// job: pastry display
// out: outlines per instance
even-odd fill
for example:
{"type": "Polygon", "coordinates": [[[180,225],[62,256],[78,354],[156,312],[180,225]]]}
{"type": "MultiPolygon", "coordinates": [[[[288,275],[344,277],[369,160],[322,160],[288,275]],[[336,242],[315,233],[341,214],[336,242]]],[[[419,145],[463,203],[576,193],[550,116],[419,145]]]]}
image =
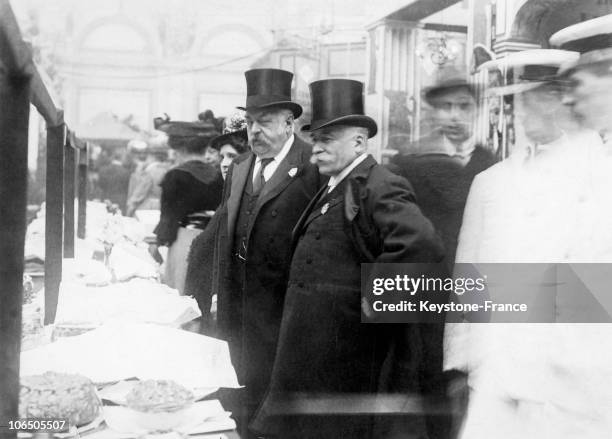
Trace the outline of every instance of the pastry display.
{"type": "Polygon", "coordinates": [[[194,394],[186,388],[171,380],[146,380],[140,382],[133,387],[126,397],[127,407],[137,411],[150,413],[169,412],[175,412],[184,409],[194,402],[194,394]]]}
{"type": "Polygon", "coordinates": [[[21,385],[19,407],[19,418],[68,418],[70,425],[80,426],[93,422],[100,414],[102,404],[91,381],[84,376],[72,374],[64,374],[53,372],[46,372],[41,375],[26,376],[21,379],[21,385]]]}

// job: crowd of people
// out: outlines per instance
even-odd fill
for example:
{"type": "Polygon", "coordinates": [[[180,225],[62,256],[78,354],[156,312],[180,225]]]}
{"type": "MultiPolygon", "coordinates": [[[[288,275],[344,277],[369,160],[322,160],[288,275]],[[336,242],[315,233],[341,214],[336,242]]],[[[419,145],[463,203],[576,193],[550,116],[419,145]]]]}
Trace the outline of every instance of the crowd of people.
{"type": "MultiPolygon", "coordinates": [[[[607,384],[612,374],[607,325],[466,324],[366,324],[369,304],[361,298],[361,263],[439,263],[451,274],[456,263],[525,262],[607,262],[612,245],[608,221],[610,174],[609,134],[612,129],[612,15],[577,24],[552,36],[551,44],[560,48],[527,50],[485,63],[480,69],[505,74],[507,84],[487,89],[487,94],[513,100],[517,134],[512,154],[501,162],[493,151],[475,141],[474,123],[481,97],[468,76],[453,72],[423,93],[432,110],[436,130],[402,150],[384,167],[368,153],[368,140],[377,135],[377,123],[364,112],[363,83],[346,79],[326,79],[310,83],[312,121],[296,133],[293,126],[304,110],[291,98],[292,73],[277,69],[256,69],[245,72],[247,92],[243,118],[228,119],[223,133],[205,120],[186,122],[157,119],[156,128],[167,133],[169,146],[177,156],[176,165],[169,169],[154,151],[143,152],[131,178],[117,175],[118,157],[108,164],[108,184],[129,180],[130,192],[122,202],[128,215],[143,207],[161,209],[156,246],[168,246],[165,281],[183,293],[195,296],[202,310],[201,332],[227,340],[242,389],[218,393],[224,405],[232,411],[242,438],[291,438],[604,438],[612,431],[612,395],[607,384]]],[[[560,308],[556,321],[566,321],[560,308]]]]}

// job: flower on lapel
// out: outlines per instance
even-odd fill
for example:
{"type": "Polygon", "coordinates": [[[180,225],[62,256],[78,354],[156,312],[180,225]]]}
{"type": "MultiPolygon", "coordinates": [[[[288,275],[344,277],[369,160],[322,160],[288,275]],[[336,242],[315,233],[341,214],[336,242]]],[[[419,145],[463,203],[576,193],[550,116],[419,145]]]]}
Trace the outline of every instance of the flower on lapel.
{"type": "Polygon", "coordinates": [[[296,167],[292,168],[288,171],[289,176],[292,178],[297,174],[298,168],[296,167]]]}

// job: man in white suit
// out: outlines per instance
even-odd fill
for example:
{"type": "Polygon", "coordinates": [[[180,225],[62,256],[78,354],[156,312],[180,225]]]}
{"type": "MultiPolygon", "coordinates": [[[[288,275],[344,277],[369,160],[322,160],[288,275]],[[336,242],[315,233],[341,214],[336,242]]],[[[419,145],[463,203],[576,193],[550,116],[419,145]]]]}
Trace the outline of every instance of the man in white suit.
{"type": "MultiPolygon", "coordinates": [[[[456,259],[457,263],[549,263],[581,261],[585,253],[585,236],[584,217],[592,204],[593,188],[589,173],[592,155],[597,153],[598,135],[569,131],[563,121],[563,84],[556,75],[560,65],[577,60],[576,52],[540,49],[521,52],[484,64],[483,68],[513,69],[518,82],[494,91],[514,95],[517,126],[517,142],[510,158],[477,175],[470,190],[460,233],[456,259]]],[[[585,402],[570,398],[564,384],[566,368],[554,369],[559,353],[559,345],[552,345],[564,328],[551,325],[515,324],[460,324],[448,324],[445,345],[445,369],[467,372],[470,396],[461,436],[467,439],[501,438],[596,437],[583,435],[585,402]]]]}

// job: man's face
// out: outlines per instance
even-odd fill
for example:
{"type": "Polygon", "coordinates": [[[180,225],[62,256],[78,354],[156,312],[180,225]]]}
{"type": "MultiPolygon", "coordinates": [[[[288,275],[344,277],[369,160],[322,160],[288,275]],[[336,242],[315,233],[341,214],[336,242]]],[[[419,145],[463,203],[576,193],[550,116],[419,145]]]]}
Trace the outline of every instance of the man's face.
{"type": "Polygon", "coordinates": [[[536,88],[515,94],[515,114],[518,121],[522,126],[527,137],[532,140],[543,143],[547,143],[551,140],[549,137],[555,134],[553,125],[557,117],[557,113],[562,107],[562,93],[560,89],[553,84],[545,84],[536,88]]]}
{"type": "Polygon", "coordinates": [[[612,130],[612,74],[607,74],[597,75],[596,73],[583,70],[578,70],[571,75],[573,90],[569,98],[566,103],[572,106],[573,112],[580,121],[588,127],[597,131],[606,130],[612,130]]]}
{"type": "Polygon", "coordinates": [[[293,116],[289,111],[281,109],[258,109],[254,110],[248,110],[246,114],[247,131],[249,144],[253,152],[260,158],[273,158],[278,154],[287,140],[292,135],[293,116]]]}
{"type": "Polygon", "coordinates": [[[476,103],[473,97],[467,90],[459,88],[441,92],[433,98],[431,103],[434,107],[434,114],[435,120],[443,135],[453,142],[458,143],[464,142],[472,136],[472,126],[475,114],[476,107],[476,103]]]}
{"type": "Polygon", "coordinates": [[[345,168],[359,155],[365,152],[367,135],[364,134],[357,128],[342,126],[332,126],[313,131],[311,134],[311,139],[313,143],[313,152],[311,158],[311,163],[317,165],[321,174],[328,176],[334,176],[338,174],[345,168]]]}

